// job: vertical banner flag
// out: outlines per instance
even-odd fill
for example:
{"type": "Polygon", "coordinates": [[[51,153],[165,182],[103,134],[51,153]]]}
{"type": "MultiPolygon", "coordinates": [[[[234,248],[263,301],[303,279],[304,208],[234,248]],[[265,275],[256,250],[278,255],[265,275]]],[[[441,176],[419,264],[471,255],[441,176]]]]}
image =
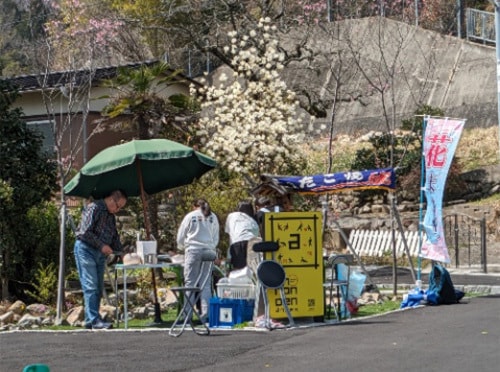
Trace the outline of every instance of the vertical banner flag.
{"type": "Polygon", "coordinates": [[[450,260],[445,240],[442,217],[442,201],[447,175],[466,120],[441,118],[429,118],[425,128],[424,143],[423,147],[425,163],[425,194],[427,205],[426,212],[423,223],[423,227],[425,231],[425,237],[421,249],[421,257],[449,264],[450,260]]]}

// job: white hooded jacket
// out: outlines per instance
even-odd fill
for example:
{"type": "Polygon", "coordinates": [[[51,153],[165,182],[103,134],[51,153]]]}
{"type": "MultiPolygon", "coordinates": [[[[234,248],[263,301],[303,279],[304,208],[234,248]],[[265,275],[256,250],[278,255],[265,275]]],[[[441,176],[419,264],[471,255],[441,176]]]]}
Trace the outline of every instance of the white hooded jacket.
{"type": "Polygon", "coordinates": [[[219,241],[219,223],[216,215],[212,213],[207,217],[205,217],[200,209],[196,209],[185,216],[179,228],[177,235],[177,247],[180,251],[184,251],[187,249],[210,249],[215,250],[219,241]]]}

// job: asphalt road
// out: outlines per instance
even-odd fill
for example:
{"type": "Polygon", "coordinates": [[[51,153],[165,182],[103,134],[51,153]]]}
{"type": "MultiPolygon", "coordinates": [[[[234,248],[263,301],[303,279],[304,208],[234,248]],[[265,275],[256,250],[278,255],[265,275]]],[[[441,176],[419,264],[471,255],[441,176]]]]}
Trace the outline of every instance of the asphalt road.
{"type": "MultiPolygon", "coordinates": [[[[500,286],[500,274],[496,272],[485,274],[476,270],[476,272],[466,268],[464,269],[448,268],[452,281],[455,286],[469,286],[473,285],[488,286],[500,286]]],[[[385,285],[393,283],[392,271],[392,267],[388,266],[379,266],[381,267],[372,268],[368,270],[369,275],[372,283],[377,284],[383,284],[385,285]]],[[[397,285],[413,285],[414,281],[409,268],[399,267],[397,271],[397,285]]],[[[429,283],[429,274],[430,268],[426,268],[426,271],[421,273],[421,279],[425,287],[429,283]]],[[[498,270],[497,265],[493,266],[490,269],[498,270]]]]}
{"type": "Polygon", "coordinates": [[[258,371],[447,371],[459,372],[482,371],[498,371],[500,364],[500,295],[467,299],[464,303],[454,305],[430,306],[399,311],[380,316],[326,326],[270,331],[213,331],[210,336],[198,336],[189,330],[178,338],[169,337],[167,330],[124,331],[120,330],[96,331],[41,332],[29,331],[0,333],[0,372],[22,371],[25,365],[38,362],[47,364],[53,372],[64,371],[258,371]]]}

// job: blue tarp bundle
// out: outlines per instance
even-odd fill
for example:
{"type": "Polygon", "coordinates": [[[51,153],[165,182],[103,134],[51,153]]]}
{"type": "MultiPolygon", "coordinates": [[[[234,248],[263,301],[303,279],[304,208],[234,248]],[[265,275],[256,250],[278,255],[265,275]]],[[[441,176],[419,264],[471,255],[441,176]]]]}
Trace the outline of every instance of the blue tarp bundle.
{"type": "Polygon", "coordinates": [[[400,306],[401,309],[409,307],[413,307],[421,305],[432,304],[437,305],[437,296],[435,292],[427,290],[426,291],[417,289],[411,290],[408,294],[403,297],[403,300],[400,306]]]}
{"type": "Polygon", "coordinates": [[[409,291],[408,295],[404,296],[403,300],[401,304],[401,308],[411,307],[428,304],[431,305],[454,304],[459,302],[465,294],[464,292],[454,288],[449,272],[442,265],[434,264],[429,276],[429,288],[425,291],[418,288],[409,291]]]}

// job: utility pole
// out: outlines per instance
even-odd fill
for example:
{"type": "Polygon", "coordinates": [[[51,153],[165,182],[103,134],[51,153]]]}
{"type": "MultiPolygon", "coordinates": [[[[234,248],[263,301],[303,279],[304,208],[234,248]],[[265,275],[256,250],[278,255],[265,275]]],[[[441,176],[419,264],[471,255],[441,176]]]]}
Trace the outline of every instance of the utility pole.
{"type": "Polygon", "coordinates": [[[489,0],[493,5],[495,9],[495,31],[496,49],[497,71],[497,105],[498,103],[497,119],[499,127],[499,133],[498,137],[499,141],[499,159],[500,157],[500,0],[489,0]]]}
{"type": "Polygon", "coordinates": [[[418,28],[419,22],[419,14],[418,5],[419,1],[417,0],[415,0],[415,26],[417,26],[418,28]]]}

